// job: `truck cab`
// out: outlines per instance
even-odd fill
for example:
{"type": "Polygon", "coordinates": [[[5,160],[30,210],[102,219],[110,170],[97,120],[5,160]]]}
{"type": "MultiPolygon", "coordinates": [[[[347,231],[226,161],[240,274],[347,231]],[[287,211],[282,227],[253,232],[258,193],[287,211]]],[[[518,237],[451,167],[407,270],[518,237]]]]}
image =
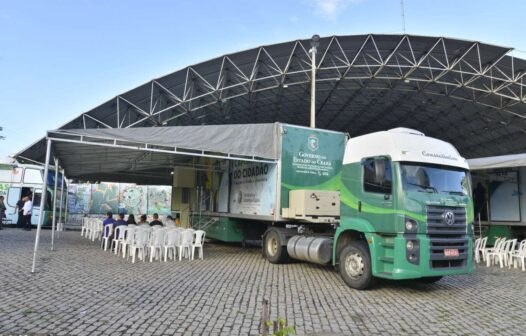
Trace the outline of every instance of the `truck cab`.
{"type": "Polygon", "coordinates": [[[441,276],[470,273],[474,269],[472,257],[472,233],[473,211],[469,171],[466,161],[451,144],[432,138],[412,129],[397,128],[388,131],[378,132],[350,139],[346,146],[341,175],[340,200],[340,221],[334,233],[332,262],[338,268],[345,282],[352,287],[362,289],[371,285],[375,278],[400,279],[412,279],[419,278],[427,282],[437,281],[441,276]]]}

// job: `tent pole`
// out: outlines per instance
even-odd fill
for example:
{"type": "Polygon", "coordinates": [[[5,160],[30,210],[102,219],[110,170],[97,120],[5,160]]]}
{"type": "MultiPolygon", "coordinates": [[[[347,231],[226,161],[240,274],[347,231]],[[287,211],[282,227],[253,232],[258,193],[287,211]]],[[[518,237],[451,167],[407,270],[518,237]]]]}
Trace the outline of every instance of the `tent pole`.
{"type": "MultiPolygon", "coordinates": [[[[62,223],[62,229],[64,225],[62,219],[63,211],[62,213],[63,208],[64,196],[64,170],[61,170],[61,195],[59,209],[59,224],[62,223]]],[[[59,232],[61,231],[57,231],[57,238],[59,238],[59,232]]]]}
{"type": "Polygon", "coordinates": [[[44,176],[42,186],[42,193],[40,203],[37,231],[35,241],[34,251],[32,265],[31,273],[35,272],[37,252],[38,248],[41,230],[42,225],[43,221],[45,200],[47,192],[47,178],[49,167],[50,155],[51,149],[51,145],[52,141],[48,139],[47,140],[46,158],[45,163],[44,176]]]}
{"type": "Polygon", "coordinates": [[[67,223],[68,208],[69,192],[68,185],[66,185],[66,193],[65,204],[64,209],[65,207],[64,214],[64,220],[63,225],[64,231],[67,223]]]}
{"type": "Polygon", "coordinates": [[[58,159],[54,158],[55,166],[55,174],[54,185],[53,206],[52,228],[51,237],[51,251],[55,250],[54,249],[54,235],[56,224],[56,205],[57,197],[58,177],[58,171],[59,163],[58,159]]]}

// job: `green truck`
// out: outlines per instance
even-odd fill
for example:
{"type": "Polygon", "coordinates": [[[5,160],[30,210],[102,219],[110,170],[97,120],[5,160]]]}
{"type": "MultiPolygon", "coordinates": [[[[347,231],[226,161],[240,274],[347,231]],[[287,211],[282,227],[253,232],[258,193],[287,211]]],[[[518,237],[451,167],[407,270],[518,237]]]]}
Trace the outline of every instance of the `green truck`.
{"type": "Polygon", "coordinates": [[[230,241],[245,239],[256,233],[262,238],[262,250],[265,258],[272,263],[284,263],[292,259],[335,266],[348,286],[358,289],[369,288],[376,278],[395,279],[420,279],[425,282],[434,282],[444,276],[471,273],[474,269],[472,254],[473,212],[469,170],[466,162],[452,145],[410,129],[401,128],[350,138],[344,133],[277,123],[277,142],[279,157],[276,163],[263,163],[235,161],[225,162],[217,193],[215,210],[207,215],[217,218],[207,229],[207,235],[212,238],[230,241]]]}

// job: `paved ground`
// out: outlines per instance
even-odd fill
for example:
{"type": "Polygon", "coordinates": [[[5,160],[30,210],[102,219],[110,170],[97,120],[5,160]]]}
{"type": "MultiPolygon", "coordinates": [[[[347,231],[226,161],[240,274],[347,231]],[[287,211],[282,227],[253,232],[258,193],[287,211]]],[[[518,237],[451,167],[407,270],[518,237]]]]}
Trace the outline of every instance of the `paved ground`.
{"type": "Polygon", "coordinates": [[[446,278],[434,285],[386,282],[371,291],[358,291],[347,288],[332,268],[300,263],[275,266],[262,259],[258,249],[242,249],[236,246],[207,244],[204,261],[162,262],[132,264],[98,249],[96,245],[80,237],[78,232],[67,232],[56,242],[57,251],[49,251],[50,231],[43,231],[43,249],[38,258],[38,274],[29,274],[35,232],[6,229],[0,232],[0,334],[56,334],[60,335],[123,334],[152,334],[257,335],[262,298],[271,301],[272,317],[281,316],[297,329],[298,334],[337,335],[361,334],[506,335],[523,334],[526,327],[526,271],[481,267],[475,275],[446,278]]]}

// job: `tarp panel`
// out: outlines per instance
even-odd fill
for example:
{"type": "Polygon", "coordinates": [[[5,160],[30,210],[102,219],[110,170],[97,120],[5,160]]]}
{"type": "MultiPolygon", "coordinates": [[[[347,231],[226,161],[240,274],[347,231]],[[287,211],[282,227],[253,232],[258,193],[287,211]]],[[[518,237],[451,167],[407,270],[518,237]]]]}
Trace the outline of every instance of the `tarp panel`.
{"type": "Polygon", "coordinates": [[[522,153],[524,154],[519,154],[499,156],[471,159],[467,160],[470,170],[474,170],[491,169],[513,167],[526,166],[526,153],[522,153]]]}

